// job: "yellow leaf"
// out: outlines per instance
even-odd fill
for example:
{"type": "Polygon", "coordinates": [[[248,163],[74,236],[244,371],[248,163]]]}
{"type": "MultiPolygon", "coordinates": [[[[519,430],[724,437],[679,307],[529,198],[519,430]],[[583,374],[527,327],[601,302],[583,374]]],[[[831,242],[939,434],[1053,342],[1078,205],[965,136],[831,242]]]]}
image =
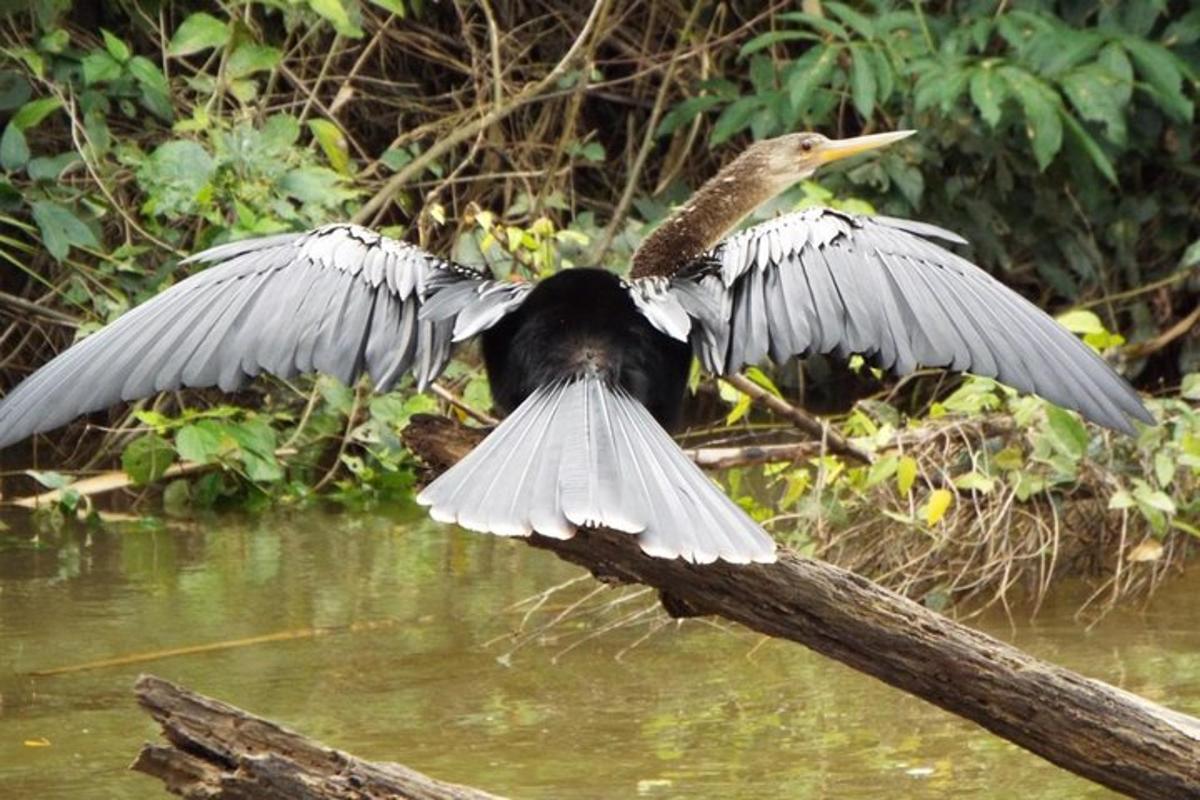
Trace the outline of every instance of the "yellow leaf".
{"type": "Polygon", "coordinates": [[[897,477],[897,487],[901,495],[908,495],[915,480],[917,473],[917,462],[912,456],[905,456],[899,460],[896,473],[897,477]]]}
{"type": "Polygon", "coordinates": [[[925,514],[927,524],[931,525],[935,525],[942,519],[952,503],[954,495],[949,490],[943,489],[937,489],[931,493],[927,506],[925,514]]]}
{"type": "Polygon", "coordinates": [[[51,746],[51,742],[44,737],[39,737],[35,739],[24,740],[23,744],[24,746],[34,748],[47,747],[51,746]]]}
{"type": "Polygon", "coordinates": [[[1147,539],[1132,548],[1127,557],[1128,561],[1133,562],[1147,562],[1159,560],[1162,556],[1164,550],[1163,546],[1158,540],[1152,539],[1147,539]]]}

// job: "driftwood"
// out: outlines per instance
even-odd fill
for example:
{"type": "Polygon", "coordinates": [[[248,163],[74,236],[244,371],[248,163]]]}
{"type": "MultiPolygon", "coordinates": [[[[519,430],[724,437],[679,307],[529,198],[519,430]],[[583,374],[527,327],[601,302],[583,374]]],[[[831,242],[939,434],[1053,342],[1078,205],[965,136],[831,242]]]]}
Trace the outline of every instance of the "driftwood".
{"type": "MultiPolygon", "coordinates": [[[[527,542],[583,567],[604,581],[645,584],[657,589],[668,612],[676,616],[717,615],[765,634],[794,641],[967,719],[1061,767],[1123,793],[1144,798],[1200,798],[1200,721],[1029,655],[1016,648],[950,620],[846,570],[783,550],[775,564],[742,566],[720,563],[703,566],[648,557],[640,551],[633,536],[605,530],[587,530],[566,541],[534,535],[527,542]]],[[[479,433],[444,418],[420,416],[404,431],[405,442],[438,473],[457,461],[480,439],[479,433]]]]}
{"type": "Polygon", "coordinates": [[[145,744],[131,768],[161,780],[170,792],[191,800],[374,800],[385,797],[406,800],[499,800],[498,796],[475,789],[438,781],[398,764],[368,762],[321,744],[233,706],[199,695],[155,676],[142,675],[134,687],[140,705],[160,724],[170,745],[145,744]]]}

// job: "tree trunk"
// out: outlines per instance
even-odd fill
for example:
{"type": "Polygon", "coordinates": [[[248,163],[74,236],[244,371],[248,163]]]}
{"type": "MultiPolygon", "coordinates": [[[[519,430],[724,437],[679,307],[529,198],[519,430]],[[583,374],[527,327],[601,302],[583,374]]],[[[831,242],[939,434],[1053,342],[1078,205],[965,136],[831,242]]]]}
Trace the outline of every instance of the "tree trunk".
{"type": "Polygon", "coordinates": [[[140,705],[161,725],[170,745],[145,744],[131,768],[162,780],[169,791],[190,800],[377,800],[385,797],[406,800],[500,800],[497,796],[476,789],[438,781],[398,764],[368,762],[321,744],[233,706],[199,695],[155,676],[142,675],[134,687],[140,705]]]}
{"type": "MultiPolygon", "coordinates": [[[[1200,721],[1124,691],[1038,659],[993,638],[952,621],[849,571],[783,550],[777,563],[763,565],[693,564],[649,557],[641,552],[633,535],[605,530],[586,530],[565,541],[534,535],[526,541],[585,568],[602,580],[644,584],[658,589],[667,611],[677,616],[717,615],[774,637],[792,640],[972,721],[1059,766],[1117,791],[1144,798],[1200,798],[1200,721]]],[[[419,416],[404,433],[405,442],[439,473],[464,455],[478,435],[442,418],[419,416]]]]}

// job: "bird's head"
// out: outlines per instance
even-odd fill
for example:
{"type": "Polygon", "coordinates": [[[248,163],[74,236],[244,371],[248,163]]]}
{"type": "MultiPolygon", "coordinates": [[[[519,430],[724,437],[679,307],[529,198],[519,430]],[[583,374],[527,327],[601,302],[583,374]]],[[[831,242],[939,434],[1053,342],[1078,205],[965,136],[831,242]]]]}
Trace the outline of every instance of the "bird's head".
{"type": "Polygon", "coordinates": [[[830,139],[815,132],[802,132],[789,134],[755,143],[749,150],[779,185],[789,185],[812,176],[820,167],[841,159],[886,146],[914,134],[916,130],[903,130],[839,139],[830,139]]]}

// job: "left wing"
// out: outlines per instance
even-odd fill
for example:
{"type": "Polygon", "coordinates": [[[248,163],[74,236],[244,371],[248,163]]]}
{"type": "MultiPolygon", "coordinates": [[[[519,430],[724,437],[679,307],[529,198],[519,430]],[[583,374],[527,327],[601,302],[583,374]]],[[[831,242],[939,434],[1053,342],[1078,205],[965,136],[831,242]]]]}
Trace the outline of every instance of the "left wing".
{"type": "Polygon", "coordinates": [[[963,244],[961,237],[935,226],[880,216],[867,217],[818,208],[784,216],[733,235],[716,247],[705,259],[671,280],[674,285],[690,282],[689,292],[719,309],[703,317],[692,313],[704,335],[692,334],[693,347],[707,369],[725,375],[769,357],[779,364],[791,356],[817,353],[873,355],[882,367],[904,375],[924,366],[972,372],[1039,395],[1114,430],[1134,434],[1131,420],[1154,422],[1135,391],[1097,353],[1039,309],[976,266],[930,241],[930,237],[963,244]]]}
{"type": "Polygon", "coordinates": [[[410,371],[422,388],[437,377],[449,359],[452,343],[481,332],[521,302],[529,286],[494,281],[486,274],[438,258],[418,248],[353,224],[331,224],[303,233],[289,233],[223,244],[191,257],[188,262],[208,262],[213,265],[177,283],[64,351],[7,394],[0,403],[0,447],[65,423],[81,414],[172,388],[217,386],[229,392],[263,371],[286,377],[319,370],[349,383],[365,372],[370,374],[377,390],[385,391],[410,371]]]}

